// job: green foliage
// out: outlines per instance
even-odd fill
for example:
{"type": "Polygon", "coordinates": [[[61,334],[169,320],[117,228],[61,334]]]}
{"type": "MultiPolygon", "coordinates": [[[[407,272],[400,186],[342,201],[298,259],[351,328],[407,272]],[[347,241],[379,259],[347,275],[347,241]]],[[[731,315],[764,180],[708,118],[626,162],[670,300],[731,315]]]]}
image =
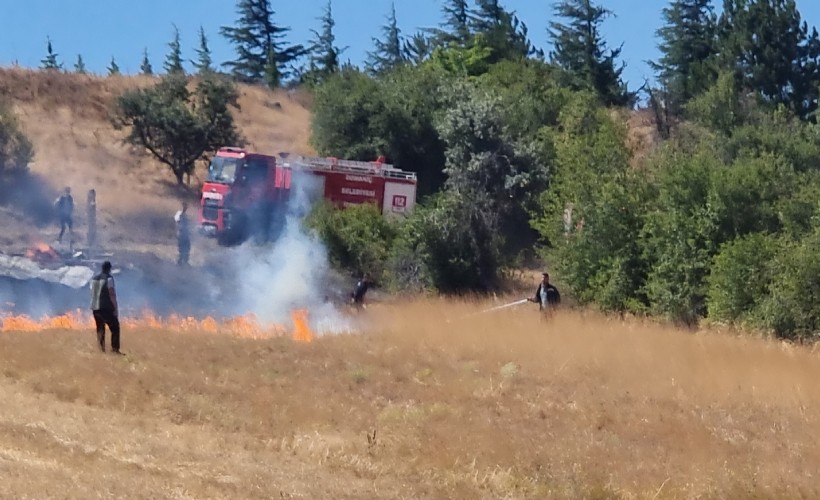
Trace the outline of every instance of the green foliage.
{"type": "Polygon", "coordinates": [[[625,145],[625,129],[597,105],[597,96],[587,93],[575,95],[561,112],[558,120],[559,132],[555,133],[556,150],[555,171],[551,177],[550,190],[541,194],[540,207],[532,223],[549,247],[544,257],[555,262],[556,271],[569,285],[580,303],[595,303],[604,309],[618,311],[642,309],[647,301],[640,291],[646,274],[638,239],[650,192],[642,181],[641,174],[629,169],[629,154],[625,145]]]}
{"type": "Polygon", "coordinates": [[[58,54],[53,51],[52,43],[50,39],[51,38],[47,38],[47,54],[44,59],[41,60],[41,68],[45,70],[62,70],[62,64],[57,61],[58,54]]]}
{"type": "Polygon", "coordinates": [[[820,329],[820,252],[816,251],[820,243],[820,228],[799,242],[786,245],[779,254],[774,264],[777,275],[771,286],[771,292],[762,306],[762,323],[780,337],[810,339],[817,340],[820,329]]]}
{"type": "Polygon", "coordinates": [[[720,61],[723,67],[735,72],[740,79],[742,88],[755,92],[768,102],[787,105],[800,118],[811,117],[816,109],[820,83],[820,37],[815,29],[810,30],[801,17],[794,1],[750,0],[744,1],[726,0],[719,22],[720,61]]]}
{"type": "Polygon", "coordinates": [[[321,23],[321,33],[311,29],[314,36],[309,48],[310,60],[310,65],[307,75],[303,76],[303,81],[314,83],[322,81],[331,75],[337,73],[340,68],[340,57],[346,48],[340,48],[335,45],[336,38],[334,33],[335,23],[332,12],[331,0],[328,0],[322,15],[319,19],[321,23]]]}
{"type": "Polygon", "coordinates": [[[406,58],[402,49],[401,31],[398,26],[395,8],[395,4],[391,2],[391,10],[387,18],[387,24],[381,28],[383,39],[373,38],[374,50],[368,53],[368,58],[366,64],[367,69],[373,74],[380,74],[393,69],[404,63],[406,58]]]}
{"type": "Polygon", "coordinates": [[[206,34],[203,27],[200,25],[199,36],[199,46],[196,50],[197,56],[197,60],[192,62],[193,63],[198,75],[203,75],[211,73],[214,71],[211,52],[206,34]]]}
{"type": "Polygon", "coordinates": [[[21,174],[28,170],[28,165],[34,157],[34,149],[32,144],[23,132],[10,104],[4,97],[0,96],[0,176],[21,174]]]}
{"type": "Polygon", "coordinates": [[[164,68],[168,75],[178,74],[179,75],[184,75],[185,71],[183,65],[183,60],[181,52],[181,48],[180,33],[175,24],[174,27],[174,34],[173,39],[169,42],[168,46],[170,50],[166,57],[164,68]]]}
{"type": "Polygon", "coordinates": [[[730,135],[735,128],[748,120],[733,73],[723,72],[719,76],[715,84],[701,95],[691,100],[685,107],[686,116],[694,122],[726,135],[730,135]]]}
{"type": "Polygon", "coordinates": [[[425,196],[439,189],[443,183],[443,146],[434,125],[435,114],[440,107],[440,88],[446,77],[434,67],[414,68],[398,68],[378,80],[356,70],[346,69],[328,79],[316,88],[311,141],[320,154],[358,160],[370,161],[383,154],[392,163],[405,170],[419,172],[419,195],[425,196]]]}
{"type": "Polygon", "coordinates": [[[320,204],[312,213],[307,222],[310,227],[316,230],[327,246],[333,263],[358,274],[369,273],[374,280],[385,280],[385,267],[396,233],[395,225],[384,218],[376,206],[369,204],[356,205],[339,210],[327,204],[320,204]]]}
{"type": "Polygon", "coordinates": [[[87,70],[82,57],[79,53],[77,59],[74,65],[74,69],[76,73],[81,74],[86,74],[87,70]]]}
{"type": "Polygon", "coordinates": [[[564,69],[586,88],[595,90],[605,105],[630,106],[634,100],[634,94],[628,91],[621,79],[622,67],[616,67],[616,61],[621,52],[621,48],[608,50],[600,31],[602,22],[613,12],[588,0],[561,0],[554,5],[555,16],[565,20],[566,24],[554,21],[550,23],[549,33],[555,48],[551,55],[552,61],[564,69]]]}
{"type": "Polygon", "coordinates": [[[153,75],[153,69],[149,59],[148,54],[147,48],[145,48],[143,52],[143,57],[141,65],[141,73],[148,76],[153,75]]]}
{"type": "Polygon", "coordinates": [[[145,148],[154,158],[170,167],[178,182],[182,184],[184,175],[192,172],[196,161],[203,158],[206,153],[227,144],[241,145],[241,141],[228,107],[237,107],[238,96],[235,87],[230,83],[211,75],[200,80],[193,94],[188,89],[185,77],[174,73],[165,77],[153,87],[128,91],[117,99],[113,122],[116,129],[130,127],[127,142],[145,148]]]}
{"type": "Polygon", "coordinates": [[[112,55],[108,68],[107,66],[108,75],[110,76],[119,75],[120,73],[120,69],[113,56],[112,55]]]}
{"type": "Polygon", "coordinates": [[[527,25],[517,18],[514,14],[503,7],[499,0],[475,0],[476,8],[470,17],[469,24],[472,32],[482,37],[486,46],[490,48],[492,56],[491,62],[495,63],[504,60],[518,60],[531,56],[542,56],[541,51],[536,50],[529,41],[527,25]]]}
{"type": "Polygon", "coordinates": [[[717,17],[713,14],[712,0],[674,0],[662,10],[665,24],[655,33],[660,40],[659,48],[662,55],[658,61],[651,64],[668,93],[666,103],[673,115],[679,115],[684,104],[710,87],[716,79],[717,33],[717,17]]]}
{"type": "Polygon", "coordinates": [[[238,19],[235,26],[223,26],[219,32],[236,48],[237,58],[223,64],[230,70],[234,77],[244,82],[259,83],[264,82],[271,88],[277,88],[292,72],[290,67],[295,60],[304,54],[305,50],[302,45],[287,45],[283,41],[290,29],[276,24],[273,19],[275,14],[272,8],[270,0],[237,0],[238,19]]]}
{"type": "Polygon", "coordinates": [[[775,259],[783,247],[782,243],[776,236],[766,233],[751,233],[731,241],[722,246],[713,263],[708,281],[707,301],[709,318],[716,321],[749,324],[755,326],[761,326],[761,308],[770,293],[770,288],[776,276],[775,269],[775,259]]]}

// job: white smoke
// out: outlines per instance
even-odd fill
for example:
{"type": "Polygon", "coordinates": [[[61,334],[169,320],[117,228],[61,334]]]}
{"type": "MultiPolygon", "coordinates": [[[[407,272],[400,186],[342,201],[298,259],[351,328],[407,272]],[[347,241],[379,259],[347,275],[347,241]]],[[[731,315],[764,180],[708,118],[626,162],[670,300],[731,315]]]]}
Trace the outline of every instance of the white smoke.
{"type": "Polygon", "coordinates": [[[272,246],[258,246],[248,243],[239,248],[241,269],[237,278],[240,284],[238,292],[240,300],[259,321],[265,323],[290,324],[290,315],[294,309],[305,309],[309,311],[308,320],[312,329],[319,333],[331,333],[348,332],[352,330],[351,322],[329,301],[332,295],[327,278],[330,272],[330,268],[327,250],[319,238],[305,230],[303,223],[312,206],[322,195],[322,187],[320,179],[312,175],[294,171],[283,231],[272,246]]]}

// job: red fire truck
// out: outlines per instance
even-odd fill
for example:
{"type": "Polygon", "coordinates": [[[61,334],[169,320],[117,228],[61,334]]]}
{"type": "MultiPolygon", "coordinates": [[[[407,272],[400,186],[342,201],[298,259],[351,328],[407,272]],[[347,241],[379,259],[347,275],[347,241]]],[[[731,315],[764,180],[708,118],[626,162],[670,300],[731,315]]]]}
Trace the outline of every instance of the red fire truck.
{"type": "Polygon", "coordinates": [[[272,237],[282,227],[292,189],[292,182],[296,183],[300,172],[310,174],[322,197],[340,208],[361,203],[374,203],[386,217],[398,216],[410,213],[416,204],[416,173],[403,171],[385,163],[383,156],[373,162],[342,160],[336,158],[297,156],[281,153],[277,156],[254,153],[241,148],[224,147],[219,149],[210,163],[207,180],[203,186],[199,214],[199,229],[204,234],[217,237],[223,245],[240,242],[252,235],[261,235],[266,239],[272,237]]]}

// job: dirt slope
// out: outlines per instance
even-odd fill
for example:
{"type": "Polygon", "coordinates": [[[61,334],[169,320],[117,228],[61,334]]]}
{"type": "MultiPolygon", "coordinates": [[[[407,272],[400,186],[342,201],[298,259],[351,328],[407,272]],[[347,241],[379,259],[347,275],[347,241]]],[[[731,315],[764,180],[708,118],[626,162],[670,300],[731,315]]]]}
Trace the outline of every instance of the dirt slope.
{"type": "MultiPolygon", "coordinates": [[[[27,185],[32,189],[23,202],[12,203],[5,195],[1,214],[7,223],[4,233],[0,238],[0,249],[9,249],[37,239],[53,242],[59,230],[41,214],[64,186],[71,186],[78,207],[79,231],[84,237],[85,195],[90,188],[97,189],[100,232],[107,249],[115,250],[124,248],[157,252],[166,256],[173,254],[173,224],[171,217],[178,206],[181,194],[168,170],[138,149],[121,143],[125,133],[113,130],[108,118],[113,100],[125,90],[152,84],[151,77],[98,77],[16,69],[0,69],[0,95],[10,98],[26,133],[35,145],[36,157],[31,169],[36,178],[27,185]]],[[[248,140],[250,148],[269,153],[284,151],[305,154],[313,152],[308,144],[310,116],[305,96],[243,85],[240,89],[240,110],[234,114],[240,131],[248,140]]],[[[204,165],[200,165],[194,182],[202,178],[204,165]]],[[[193,259],[199,258],[195,249],[193,259]]]]}

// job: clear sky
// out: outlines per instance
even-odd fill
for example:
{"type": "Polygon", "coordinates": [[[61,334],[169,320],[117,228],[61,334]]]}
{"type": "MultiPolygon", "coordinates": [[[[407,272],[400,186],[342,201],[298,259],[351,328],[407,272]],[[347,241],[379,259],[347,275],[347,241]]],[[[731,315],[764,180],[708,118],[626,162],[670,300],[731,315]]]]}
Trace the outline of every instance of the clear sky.
{"type": "MultiPolygon", "coordinates": [[[[103,73],[113,55],[123,73],[138,73],[144,47],[148,50],[150,60],[156,71],[161,69],[175,23],[180,30],[184,58],[194,59],[199,25],[206,30],[216,63],[234,58],[233,50],[218,33],[219,27],[235,22],[235,0],[0,0],[0,65],[7,66],[15,62],[24,67],[38,67],[46,52],[46,37],[50,37],[60,60],[66,68],[72,68],[78,54],[82,54],[87,67],[91,72],[103,73]]],[[[602,0],[602,4],[617,15],[604,23],[604,32],[611,48],[623,44],[622,60],[628,64],[624,74],[631,87],[638,87],[651,73],[645,61],[657,58],[655,31],[661,23],[661,10],[668,2],[660,0],[602,0]]],[[[349,47],[342,57],[358,64],[363,62],[389,11],[391,0],[333,0],[338,46],[349,47]]],[[[290,40],[300,44],[310,39],[312,29],[318,29],[318,18],[327,0],[272,0],[278,22],[291,28],[290,40]]],[[[528,26],[531,39],[536,46],[549,50],[547,26],[551,18],[552,0],[506,0],[501,3],[515,11],[528,26]]],[[[440,0],[395,0],[397,16],[403,34],[408,35],[423,27],[436,26],[440,20],[440,0]]],[[[798,9],[809,25],[820,26],[820,0],[797,0],[798,9]]]]}

